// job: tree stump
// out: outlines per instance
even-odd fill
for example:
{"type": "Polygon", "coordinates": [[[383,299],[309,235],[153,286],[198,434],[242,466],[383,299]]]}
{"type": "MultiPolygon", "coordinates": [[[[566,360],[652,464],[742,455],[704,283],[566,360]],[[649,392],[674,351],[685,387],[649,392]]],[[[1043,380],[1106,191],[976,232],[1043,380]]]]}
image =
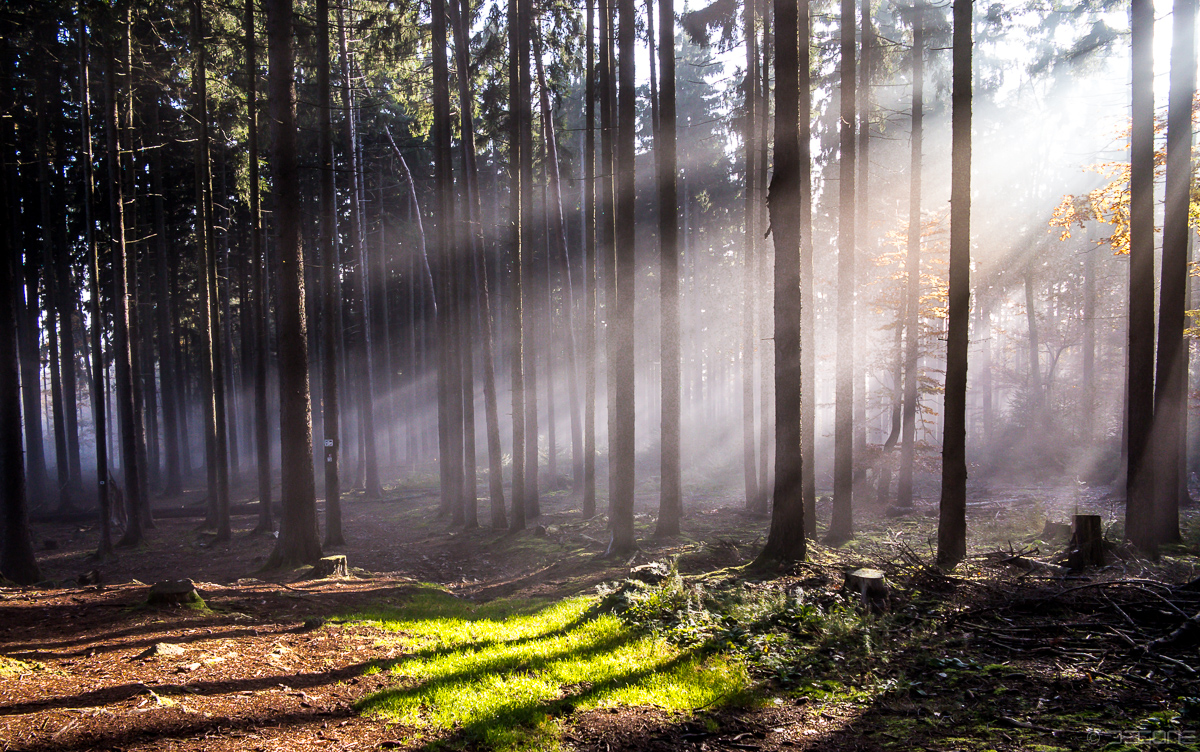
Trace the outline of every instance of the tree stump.
{"type": "Polygon", "coordinates": [[[1104,567],[1105,561],[1103,544],[1102,519],[1100,515],[1078,514],[1074,517],[1075,529],[1073,541],[1074,545],[1070,559],[1071,569],[1081,569],[1087,566],[1104,567]]]}
{"type": "Polygon", "coordinates": [[[151,587],[146,600],[147,606],[205,606],[204,601],[191,580],[184,579],[158,582],[151,587]]]}
{"type": "Polygon", "coordinates": [[[886,610],[889,594],[889,590],[884,573],[880,570],[868,568],[863,568],[846,573],[842,592],[857,593],[861,596],[863,607],[876,612],[886,610]]]}
{"type": "Polygon", "coordinates": [[[322,558],[314,566],[311,574],[311,578],[348,577],[349,573],[346,555],[335,555],[322,558]]]}

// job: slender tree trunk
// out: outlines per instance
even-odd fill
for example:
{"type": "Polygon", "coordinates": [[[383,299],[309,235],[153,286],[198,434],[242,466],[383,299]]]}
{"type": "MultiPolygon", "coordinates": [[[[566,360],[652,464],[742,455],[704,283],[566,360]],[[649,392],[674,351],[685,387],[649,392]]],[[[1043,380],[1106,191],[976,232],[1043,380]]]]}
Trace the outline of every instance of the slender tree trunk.
{"type": "Polygon", "coordinates": [[[229,481],[224,379],[224,357],[220,318],[221,310],[217,282],[217,264],[213,230],[213,206],[211,186],[207,97],[206,49],[202,0],[193,0],[192,19],[196,61],[193,74],[196,115],[199,131],[196,143],[197,215],[202,221],[197,222],[198,253],[202,278],[200,286],[202,312],[199,320],[201,344],[201,376],[205,402],[208,468],[210,502],[217,530],[217,541],[228,541],[232,536],[229,514],[229,481]]]}
{"type": "Polygon", "coordinates": [[[600,0],[601,36],[601,51],[602,61],[599,79],[601,107],[601,147],[600,232],[598,232],[599,253],[602,257],[605,294],[605,321],[606,385],[605,389],[607,438],[610,444],[607,460],[609,472],[609,528],[613,525],[613,495],[611,486],[613,465],[611,442],[616,432],[616,412],[614,408],[616,397],[616,338],[614,332],[614,317],[617,306],[615,259],[616,217],[615,213],[616,165],[616,84],[615,33],[614,26],[615,0],[600,0]]]}
{"type": "Polygon", "coordinates": [[[132,547],[141,543],[143,536],[142,518],[140,514],[142,489],[140,481],[135,433],[136,414],[134,409],[129,327],[129,306],[126,249],[123,182],[121,172],[120,147],[117,134],[118,124],[116,74],[116,50],[110,48],[106,57],[105,83],[106,89],[106,135],[111,224],[113,305],[113,359],[115,363],[116,394],[115,398],[121,434],[122,474],[124,478],[127,513],[127,529],[118,545],[132,547]]]}
{"type": "Polygon", "coordinates": [[[330,32],[328,0],[316,0],[316,65],[318,106],[319,212],[319,254],[321,261],[322,309],[321,384],[322,390],[323,454],[326,533],[324,546],[344,546],[341,522],[340,489],[341,437],[338,368],[341,356],[342,338],[335,312],[341,304],[342,297],[337,243],[336,208],[332,119],[332,91],[330,81],[330,32]]]}
{"type": "Polygon", "coordinates": [[[280,394],[280,427],[283,517],[277,544],[268,560],[267,568],[282,568],[314,563],[321,555],[315,501],[309,385],[309,364],[304,292],[303,258],[299,235],[301,209],[296,144],[296,103],[292,38],[292,0],[265,0],[269,63],[268,90],[272,128],[274,192],[274,212],[276,219],[276,246],[280,267],[277,316],[280,394]]]}
{"type": "Polygon", "coordinates": [[[744,157],[745,163],[743,269],[743,319],[742,364],[743,462],[746,509],[753,512],[766,513],[766,496],[760,493],[756,460],[755,406],[755,355],[757,351],[755,336],[757,303],[754,273],[759,229],[755,220],[758,210],[757,168],[758,148],[757,137],[758,118],[767,114],[758,112],[757,83],[758,79],[757,0],[746,0],[744,7],[744,23],[747,65],[744,83],[744,157]]]}
{"type": "Polygon", "coordinates": [[[1131,0],[1132,75],[1132,112],[1130,210],[1129,222],[1130,246],[1128,309],[1127,393],[1126,402],[1128,439],[1125,535],[1135,545],[1152,554],[1156,552],[1153,520],[1154,500],[1154,469],[1150,447],[1153,418],[1154,382],[1154,272],[1153,77],[1153,39],[1154,9],[1151,0],[1131,0]]]}
{"type": "Polygon", "coordinates": [[[255,28],[255,6],[253,0],[245,0],[244,12],[245,60],[247,82],[249,210],[250,216],[251,261],[249,265],[254,279],[253,335],[259,351],[254,359],[255,435],[259,505],[259,519],[254,531],[258,533],[270,533],[274,527],[271,493],[271,454],[269,424],[267,371],[270,348],[268,300],[270,296],[269,274],[270,266],[264,245],[260,199],[257,86],[258,82],[257,42],[255,28]],[[258,265],[258,274],[254,275],[255,265],[258,265]]]}
{"type": "MultiPolygon", "coordinates": [[[[507,11],[509,46],[508,74],[509,78],[509,198],[511,298],[511,349],[512,461],[512,513],[508,524],[513,532],[526,528],[525,498],[526,494],[525,469],[525,413],[523,295],[524,256],[529,250],[524,244],[525,234],[523,227],[524,212],[522,205],[526,192],[522,185],[525,177],[522,167],[525,160],[521,153],[527,148],[522,137],[524,129],[519,112],[522,95],[528,96],[527,81],[522,81],[522,50],[518,17],[518,0],[508,0],[507,11]]],[[[531,471],[536,475],[536,464],[531,471]]]]}
{"type": "Polygon", "coordinates": [[[175,385],[177,377],[175,358],[177,346],[172,340],[176,332],[172,329],[174,301],[171,294],[169,248],[166,223],[165,189],[162,178],[165,171],[162,154],[168,142],[163,132],[161,121],[161,100],[150,105],[158,147],[151,156],[151,189],[154,195],[154,204],[156,271],[156,322],[158,333],[159,366],[163,415],[164,453],[165,467],[163,496],[177,496],[182,489],[177,393],[175,385]]]}
{"type": "MultiPolygon", "coordinates": [[[[861,60],[859,65],[857,150],[856,157],[857,174],[856,191],[856,239],[865,256],[872,248],[874,237],[870,230],[870,208],[867,196],[870,188],[871,94],[870,83],[874,68],[876,41],[871,16],[871,0],[861,0],[861,60]]],[[[860,387],[855,389],[853,415],[854,433],[853,445],[855,494],[866,479],[867,409],[869,380],[864,380],[867,369],[865,364],[854,375],[860,387]]],[[[865,352],[863,327],[856,327],[854,341],[856,353],[865,352]]],[[[856,279],[855,290],[860,285],[856,279]]],[[[856,364],[861,360],[856,356],[856,364]]]]}
{"type": "Polygon", "coordinates": [[[520,86],[517,102],[518,121],[520,126],[520,182],[522,287],[523,329],[522,355],[523,359],[525,454],[524,500],[526,517],[534,519],[540,516],[537,391],[536,369],[537,349],[536,316],[537,306],[535,282],[537,278],[535,246],[536,236],[533,201],[533,163],[531,50],[532,40],[532,0],[517,0],[518,67],[520,86]]]}
{"type": "Polygon", "coordinates": [[[442,512],[451,512],[455,524],[464,521],[464,481],[463,468],[464,454],[462,361],[459,346],[459,300],[454,221],[454,195],[451,148],[451,119],[449,93],[449,74],[447,56],[447,21],[445,0],[434,0],[432,7],[433,46],[434,164],[438,202],[438,254],[440,295],[437,318],[439,337],[439,358],[438,379],[443,395],[440,405],[445,407],[444,431],[440,439],[442,447],[440,460],[443,477],[442,512]]]}
{"type": "Polygon", "coordinates": [[[907,284],[905,334],[905,372],[900,464],[897,486],[897,507],[912,507],[917,411],[920,329],[921,201],[923,119],[924,6],[918,3],[913,9],[911,153],[909,209],[906,269],[907,284]]]}
{"type": "Polygon", "coordinates": [[[1192,153],[1192,105],[1195,92],[1195,34],[1196,0],[1175,0],[1174,4],[1167,134],[1167,174],[1166,207],[1164,217],[1157,355],[1154,401],[1154,522],[1154,540],[1160,544],[1180,541],[1179,510],[1181,499],[1179,478],[1184,468],[1183,422],[1178,417],[1187,413],[1187,341],[1184,336],[1186,319],[1190,228],[1189,209],[1193,176],[1192,153]]]}
{"type": "Polygon", "coordinates": [[[801,496],[804,512],[804,534],[814,539],[817,531],[815,478],[815,412],[816,408],[815,307],[812,226],[812,188],[810,151],[811,131],[810,119],[807,115],[811,110],[811,84],[809,71],[811,66],[811,11],[809,1],[802,0],[799,10],[799,69],[798,112],[806,115],[799,118],[800,181],[800,272],[801,298],[810,302],[810,311],[800,320],[801,360],[800,454],[811,470],[800,475],[801,496]]]}
{"type": "Polygon", "coordinates": [[[856,91],[855,0],[841,0],[840,33],[841,65],[838,242],[838,286],[837,309],[834,483],[832,520],[827,537],[831,540],[845,540],[853,534],[852,498],[853,494],[853,424],[855,358],[854,349],[855,238],[855,193],[856,91]]]}
{"type": "Polygon", "coordinates": [[[635,450],[635,351],[634,342],[636,257],[635,252],[635,218],[636,214],[635,147],[636,94],[635,83],[635,0],[616,0],[619,19],[619,48],[616,165],[615,308],[609,313],[612,326],[615,388],[610,395],[609,410],[614,412],[613,433],[609,435],[611,519],[612,534],[611,553],[624,553],[636,548],[634,524],[635,450]]]}
{"type": "MultiPolygon", "coordinates": [[[[99,253],[96,241],[93,196],[94,191],[91,132],[89,48],[89,33],[81,14],[79,29],[80,65],[79,70],[81,157],[83,172],[82,199],[84,218],[84,233],[88,256],[89,298],[91,369],[90,389],[93,411],[93,431],[95,438],[95,446],[98,507],[100,511],[100,544],[97,552],[102,558],[112,553],[106,409],[104,378],[103,344],[99,278],[99,253]]],[[[5,169],[3,177],[6,181],[9,176],[5,169]]],[[[0,202],[0,209],[6,205],[0,202]]]]}
{"type": "Polygon", "coordinates": [[[948,307],[947,359],[943,447],[942,492],[940,502],[937,560],[940,566],[951,566],[962,560],[966,553],[966,401],[969,340],[970,292],[971,131],[972,115],[972,26],[973,4],[972,0],[953,0],[952,126],[951,224],[948,307]]]}
{"type": "Polygon", "coordinates": [[[58,333],[61,323],[57,301],[60,295],[58,280],[55,270],[59,253],[55,246],[51,229],[54,223],[51,217],[52,166],[54,161],[51,145],[48,110],[51,88],[57,91],[60,87],[54,66],[49,59],[53,42],[53,27],[44,21],[41,25],[38,56],[49,69],[39,76],[35,88],[36,104],[35,108],[38,202],[40,220],[41,254],[43,260],[47,302],[45,322],[48,345],[51,382],[51,420],[55,452],[55,468],[57,477],[54,496],[59,509],[68,508],[71,503],[68,467],[64,406],[60,358],[62,354],[58,333]]]}
{"type": "MultiPolygon", "coordinates": [[[[1096,330],[1095,326],[1096,312],[1096,274],[1094,249],[1088,249],[1084,255],[1083,357],[1081,387],[1081,437],[1086,446],[1090,447],[1095,437],[1095,393],[1094,382],[1095,378],[1096,330]]],[[[987,414],[990,410],[990,405],[985,405],[985,427],[987,422],[987,414]]],[[[984,343],[985,349],[989,343],[985,338],[984,343]]],[[[985,399],[990,396],[985,391],[985,399]]],[[[990,425],[987,431],[990,438],[990,425]]]]}
{"type": "Polygon", "coordinates": [[[681,372],[679,297],[678,214],[676,136],[675,23],[673,0],[659,0],[661,38],[659,46],[661,76],[658,135],[656,141],[659,205],[661,330],[660,337],[661,387],[661,468],[660,501],[656,533],[659,537],[679,535],[682,512],[681,464],[681,372]]]}
{"type": "Polygon", "coordinates": [[[774,312],[776,436],[774,502],[768,539],[758,562],[803,560],[806,556],[805,513],[801,489],[804,470],[800,447],[801,374],[800,349],[801,298],[800,277],[800,224],[797,217],[804,182],[809,178],[809,141],[799,139],[801,118],[800,93],[808,89],[808,67],[801,68],[801,49],[809,44],[807,24],[807,1],[775,0],[774,11],[777,28],[775,59],[775,167],[769,190],[769,205],[775,252],[774,279],[774,312]]]}
{"type": "MultiPolygon", "coordinates": [[[[492,528],[503,528],[507,526],[503,488],[502,452],[500,436],[495,378],[494,338],[489,286],[482,235],[482,212],[476,153],[470,76],[459,75],[459,88],[463,157],[465,169],[467,215],[470,223],[470,261],[467,266],[474,303],[481,330],[484,388],[485,425],[489,463],[489,488],[491,523],[492,528]]],[[[469,71],[469,36],[465,19],[470,16],[470,0],[461,0],[461,9],[456,0],[451,0],[450,11],[456,39],[457,64],[460,71],[469,71]]],[[[468,440],[473,440],[473,431],[468,440]]]]}
{"type": "MultiPolygon", "coordinates": [[[[365,465],[365,497],[371,499],[382,498],[383,494],[378,466],[377,445],[374,421],[374,352],[370,326],[372,301],[366,245],[362,236],[363,212],[360,199],[361,192],[362,170],[358,148],[357,119],[351,88],[351,66],[342,7],[338,6],[339,48],[342,72],[342,93],[345,112],[345,137],[347,141],[347,153],[351,163],[350,198],[351,209],[350,242],[359,263],[358,292],[361,303],[359,320],[361,336],[361,364],[358,375],[360,390],[360,417],[364,436],[363,449],[365,465]]],[[[340,509],[337,517],[339,528],[334,536],[327,528],[327,538],[341,540],[340,509]]]]}
{"type": "Polygon", "coordinates": [[[596,255],[598,250],[597,239],[595,111],[597,69],[595,58],[595,11],[588,0],[586,25],[587,51],[583,204],[585,243],[585,320],[584,337],[585,363],[583,484],[582,515],[586,520],[594,517],[596,512],[596,427],[595,423],[596,397],[596,382],[597,272],[596,255]]]}
{"type": "MultiPolygon", "coordinates": [[[[33,547],[29,526],[22,441],[21,382],[17,335],[18,325],[16,303],[21,297],[20,284],[16,274],[15,260],[18,255],[10,222],[15,213],[14,197],[10,196],[16,160],[12,118],[5,118],[0,127],[0,214],[6,227],[0,230],[0,497],[4,498],[0,512],[0,573],[19,585],[31,585],[41,579],[33,547]]],[[[4,28],[0,45],[0,70],[11,76],[15,69],[8,28],[4,28]]],[[[3,94],[5,111],[11,111],[12,86],[3,94]]],[[[86,52],[81,50],[81,55],[86,61],[86,52]]]]}
{"type": "Polygon", "coordinates": [[[1036,298],[1033,286],[1033,273],[1031,268],[1027,268],[1023,278],[1028,338],[1027,337],[1029,366],[1028,381],[1031,399],[1031,408],[1033,412],[1031,420],[1041,420],[1040,410],[1043,400],[1043,387],[1040,366],[1040,353],[1039,330],[1036,311],[1036,298]]]}
{"type": "MultiPolygon", "coordinates": [[[[764,231],[771,223],[768,217],[768,191],[770,68],[772,49],[771,17],[773,4],[766,4],[763,19],[762,63],[757,67],[761,76],[760,109],[758,145],[760,150],[757,166],[758,174],[755,184],[759,208],[758,227],[764,231]]],[[[766,499],[773,495],[770,474],[770,446],[772,422],[767,418],[771,413],[773,362],[771,348],[763,348],[761,352],[759,371],[760,382],[759,387],[759,490],[765,512],[766,499]]],[[[761,249],[756,258],[759,290],[773,290],[774,281],[771,276],[771,262],[769,249],[763,244],[757,244],[761,249]]],[[[773,337],[772,303],[766,295],[758,295],[759,305],[760,341],[770,341],[773,337]]],[[[701,371],[696,369],[696,394],[700,397],[701,371]]],[[[685,189],[684,201],[689,199],[685,189]]],[[[697,300],[697,316],[699,306],[698,295],[697,300]]],[[[693,260],[693,277],[695,266],[693,260]]]]}
{"type": "Polygon", "coordinates": [[[561,265],[565,275],[563,307],[565,311],[568,342],[567,353],[567,379],[572,449],[572,475],[574,492],[582,490],[583,461],[582,428],[580,416],[580,400],[578,391],[577,343],[574,316],[575,307],[574,284],[567,236],[561,184],[561,174],[553,115],[550,107],[549,90],[541,57],[541,37],[536,40],[535,56],[540,95],[543,129],[547,149],[550,198],[553,202],[549,214],[551,229],[551,246],[557,246],[561,265]]]}

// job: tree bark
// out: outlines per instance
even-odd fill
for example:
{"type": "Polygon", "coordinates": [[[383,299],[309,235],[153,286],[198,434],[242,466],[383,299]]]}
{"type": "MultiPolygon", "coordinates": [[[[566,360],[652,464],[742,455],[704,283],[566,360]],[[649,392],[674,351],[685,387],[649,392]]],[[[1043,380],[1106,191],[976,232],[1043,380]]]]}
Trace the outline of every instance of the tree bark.
{"type": "Polygon", "coordinates": [[[113,318],[113,353],[116,387],[115,400],[121,435],[121,461],[127,511],[127,528],[118,545],[132,547],[141,543],[143,536],[142,520],[140,514],[142,489],[140,484],[135,427],[136,415],[134,410],[129,328],[129,305],[126,253],[124,194],[117,130],[116,50],[110,47],[106,59],[105,81],[106,93],[106,130],[109,194],[110,199],[113,318]]]}
{"type": "Polygon", "coordinates": [[[906,264],[907,292],[905,331],[905,372],[900,464],[897,482],[897,506],[903,508],[911,507],[913,502],[913,479],[915,467],[915,440],[917,416],[918,374],[920,339],[920,265],[922,220],[921,214],[922,144],[923,139],[924,7],[919,3],[913,8],[912,87],[910,190],[906,264]]]}
{"type": "Polygon", "coordinates": [[[1154,539],[1159,544],[1180,542],[1179,509],[1181,503],[1180,476],[1185,468],[1183,439],[1185,422],[1178,417],[1187,413],[1187,349],[1189,345],[1185,337],[1190,229],[1189,212],[1193,176],[1192,153],[1192,104],[1195,91],[1195,32],[1196,0],[1175,0],[1174,4],[1167,134],[1166,205],[1164,215],[1157,354],[1154,402],[1154,539]]]}
{"type": "Polygon", "coordinates": [[[329,42],[330,32],[328,0],[316,0],[316,67],[318,104],[319,216],[319,253],[322,272],[322,326],[321,370],[324,486],[326,529],[324,546],[344,545],[341,523],[340,489],[341,436],[339,393],[339,365],[343,343],[336,313],[342,299],[337,243],[335,177],[333,145],[331,69],[329,42]]]}
{"type": "Polygon", "coordinates": [[[801,49],[808,46],[808,0],[775,0],[774,9],[777,30],[775,58],[775,165],[768,196],[775,253],[774,286],[775,398],[775,425],[776,437],[774,503],[767,542],[759,558],[760,563],[802,560],[806,557],[805,510],[801,492],[804,469],[800,448],[801,373],[800,350],[801,297],[800,280],[800,224],[798,218],[803,185],[809,178],[810,161],[808,140],[800,140],[800,91],[807,91],[807,66],[801,68],[801,49]]]}
{"type": "Polygon", "coordinates": [[[798,90],[800,168],[800,273],[801,299],[810,301],[810,311],[800,320],[800,338],[801,360],[800,453],[803,460],[808,463],[811,471],[801,474],[800,483],[803,510],[804,534],[815,539],[817,529],[815,476],[815,423],[816,395],[815,320],[814,290],[811,159],[810,155],[811,127],[810,123],[811,101],[810,67],[811,63],[811,6],[806,0],[799,7],[798,90]]]}
{"type": "MultiPolygon", "coordinates": [[[[378,466],[377,445],[374,418],[374,358],[371,328],[372,287],[369,280],[370,274],[365,241],[362,236],[363,214],[361,203],[362,168],[358,148],[357,117],[351,87],[351,65],[342,6],[338,6],[338,30],[342,77],[342,94],[345,113],[345,137],[347,144],[347,155],[351,163],[350,197],[351,212],[350,229],[350,243],[357,258],[359,268],[357,293],[361,303],[358,320],[361,334],[361,364],[358,375],[360,390],[360,414],[363,425],[363,449],[365,465],[364,492],[367,499],[382,499],[383,493],[378,466]]],[[[340,501],[337,519],[338,529],[331,533],[327,526],[327,538],[341,540],[340,501]]],[[[444,61],[444,44],[441,53],[444,61]]]]}
{"type": "Polygon", "coordinates": [[[598,228],[597,223],[595,116],[597,68],[595,58],[595,13],[590,2],[587,4],[586,37],[585,134],[584,158],[583,217],[585,240],[585,258],[584,389],[582,517],[590,520],[596,514],[596,385],[597,269],[596,261],[598,228]]]}
{"type": "Polygon", "coordinates": [[[656,533],[658,537],[679,535],[682,512],[681,462],[680,347],[678,216],[676,134],[675,25],[673,0],[659,0],[661,38],[659,44],[660,69],[662,81],[659,91],[659,125],[655,142],[658,159],[659,228],[660,250],[660,307],[661,419],[660,502],[656,533]]]}
{"type": "Polygon", "coordinates": [[[747,512],[766,513],[766,498],[759,489],[756,459],[755,404],[755,357],[758,349],[755,337],[757,300],[754,276],[759,231],[756,220],[758,210],[757,165],[758,152],[757,133],[757,119],[767,114],[758,112],[757,83],[758,79],[757,0],[746,0],[744,7],[744,26],[746,50],[746,72],[744,82],[744,125],[743,132],[745,171],[744,184],[744,227],[742,277],[743,287],[743,329],[741,366],[742,390],[742,405],[743,473],[747,512]]]}
{"type": "Polygon", "coordinates": [[[972,24],[973,4],[972,0],[953,0],[951,229],[948,304],[947,360],[943,441],[942,486],[939,516],[937,561],[940,566],[952,566],[962,560],[966,553],[966,405],[970,304],[970,255],[972,80],[972,24]]]}
{"type": "Polygon", "coordinates": [[[292,0],[265,0],[269,60],[268,91],[273,147],[274,205],[276,220],[276,245],[280,268],[277,315],[280,393],[280,436],[281,450],[283,515],[279,537],[266,566],[270,569],[313,564],[322,557],[316,514],[309,385],[309,364],[304,292],[303,256],[299,238],[300,216],[299,178],[296,149],[296,107],[292,37],[293,13],[292,0]]]}
{"type": "Polygon", "coordinates": [[[257,45],[255,29],[255,8],[253,0],[245,0],[244,23],[247,86],[250,236],[251,234],[251,275],[259,268],[254,280],[253,336],[259,350],[254,359],[255,435],[259,505],[259,519],[254,531],[268,534],[274,527],[271,497],[271,453],[268,417],[268,391],[267,376],[270,347],[269,324],[270,266],[264,243],[260,202],[257,83],[258,79],[257,45]]]}
{"type": "Polygon", "coordinates": [[[854,365],[855,221],[856,80],[855,20],[856,10],[854,0],[841,0],[840,33],[840,49],[841,53],[838,256],[834,463],[834,488],[832,517],[827,539],[836,541],[850,538],[853,530],[853,447],[854,365]]]}
{"type": "Polygon", "coordinates": [[[635,354],[634,341],[636,260],[635,255],[635,209],[636,195],[635,172],[635,130],[636,108],[635,69],[635,0],[616,0],[619,19],[618,44],[619,48],[616,156],[616,233],[614,246],[616,295],[610,318],[613,323],[615,389],[610,395],[609,410],[614,412],[614,433],[609,436],[611,517],[612,537],[610,552],[620,554],[636,549],[634,524],[635,446],[635,354]]]}
{"type": "MultiPolygon", "coordinates": [[[[518,19],[518,0],[508,0],[507,11],[509,46],[508,74],[509,78],[509,196],[511,300],[510,333],[511,349],[512,463],[512,512],[509,522],[510,531],[518,531],[526,528],[525,435],[525,414],[523,292],[524,256],[528,249],[524,246],[525,234],[523,227],[524,213],[522,207],[525,191],[522,186],[525,176],[522,167],[525,160],[521,153],[527,148],[522,137],[524,130],[520,113],[522,95],[528,96],[527,81],[522,81],[522,49],[518,19]]],[[[531,471],[536,475],[536,464],[531,471]]]]}
{"type": "MultiPolygon", "coordinates": [[[[29,525],[22,440],[21,387],[17,332],[18,325],[16,303],[21,297],[15,266],[17,254],[9,221],[14,215],[15,206],[9,193],[16,160],[12,118],[5,118],[0,127],[0,214],[6,226],[0,231],[0,496],[2,500],[0,532],[0,574],[19,585],[31,585],[41,579],[33,548],[29,525]]],[[[0,48],[2,70],[10,76],[14,69],[7,27],[0,48]]],[[[12,87],[6,87],[4,98],[5,111],[11,111],[12,87]]]]}

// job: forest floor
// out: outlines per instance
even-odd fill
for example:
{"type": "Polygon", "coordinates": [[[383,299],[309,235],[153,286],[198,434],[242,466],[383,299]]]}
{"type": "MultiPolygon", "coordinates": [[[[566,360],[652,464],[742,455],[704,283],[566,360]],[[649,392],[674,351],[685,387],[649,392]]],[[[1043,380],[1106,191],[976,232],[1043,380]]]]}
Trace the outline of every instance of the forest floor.
{"type": "MultiPolygon", "coordinates": [[[[1102,490],[1071,486],[975,488],[972,492],[969,559],[948,575],[929,567],[936,518],[931,500],[901,518],[862,509],[855,539],[839,546],[812,545],[810,561],[785,571],[763,572],[746,568],[763,543],[768,520],[744,513],[737,499],[689,494],[683,536],[662,542],[652,539],[655,493],[638,494],[641,549],[632,559],[604,559],[605,519],[582,521],[576,501],[564,492],[545,495],[539,526],[515,535],[484,528],[465,532],[436,517],[436,495],[410,482],[376,502],[351,493],[344,504],[345,547],[353,577],[308,580],[306,572],[260,572],[274,539],[249,535],[256,518],[236,516],[234,542],[220,545],[192,519],[162,519],[143,545],[100,562],[89,557],[98,542],[94,524],[38,524],[34,532],[45,582],[33,588],[0,587],[0,750],[315,750],[362,749],[769,750],[955,750],[1200,749],[1200,520],[1193,509],[1184,513],[1184,541],[1151,563],[1112,545],[1108,567],[1069,574],[1040,566],[1068,544],[1042,527],[1081,511],[1103,514],[1109,540],[1119,541],[1120,503],[1102,490]],[[886,572],[892,593],[876,610],[841,592],[845,571],[866,565],[886,572]],[[207,602],[203,607],[146,607],[148,583],[190,577],[207,602]],[[98,569],[101,584],[78,585],[78,576],[98,569]]],[[[156,504],[179,509],[200,499],[194,495],[156,504]]]]}

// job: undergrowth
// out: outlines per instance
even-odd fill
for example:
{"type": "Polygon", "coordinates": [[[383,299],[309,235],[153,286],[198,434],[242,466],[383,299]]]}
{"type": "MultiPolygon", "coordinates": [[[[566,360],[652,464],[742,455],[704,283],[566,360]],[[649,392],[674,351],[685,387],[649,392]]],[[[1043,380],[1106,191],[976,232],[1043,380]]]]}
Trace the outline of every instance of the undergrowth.
{"type": "Polygon", "coordinates": [[[773,685],[792,694],[817,699],[852,699],[873,686],[891,686],[875,674],[889,662],[889,654],[903,643],[893,635],[895,616],[875,615],[861,609],[856,598],[847,598],[824,587],[825,578],[812,578],[785,588],[773,583],[758,584],[732,576],[722,579],[685,581],[674,567],[654,586],[633,578],[602,589],[601,609],[612,612],[633,629],[659,637],[677,647],[703,654],[726,654],[744,662],[756,682],[773,685]]]}

